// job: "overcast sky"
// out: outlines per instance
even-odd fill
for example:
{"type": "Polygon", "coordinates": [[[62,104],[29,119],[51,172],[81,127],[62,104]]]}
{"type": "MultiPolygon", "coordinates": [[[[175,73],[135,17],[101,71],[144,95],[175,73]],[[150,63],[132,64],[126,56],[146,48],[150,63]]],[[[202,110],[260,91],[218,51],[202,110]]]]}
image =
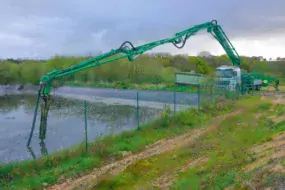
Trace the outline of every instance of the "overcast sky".
{"type": "MultiPolygon", "coordinates": [[[[170,37],[175,33],[201,23],[217,19],[230,39],[240,55],[274,57],[280,56],[285,58],[285,0],[159,0],[36,0],[0,0],[0,58],[6,58],[11,57],[15,58],[19,57],[48,58],[56,54],[67,55],[85,55],[108,51],[119,47],[123,41],[130,40],[135,46],[155,40],[170,37]]],[[[195,55],[201,51],[208,51],[215,55],[224,54],[224,51],[211,35],[203,31],[190,38],[184,49],[177,49],[172,45],[165,45],[155,49],[154,52],[186,53],[190,55],[195,55]]]]}

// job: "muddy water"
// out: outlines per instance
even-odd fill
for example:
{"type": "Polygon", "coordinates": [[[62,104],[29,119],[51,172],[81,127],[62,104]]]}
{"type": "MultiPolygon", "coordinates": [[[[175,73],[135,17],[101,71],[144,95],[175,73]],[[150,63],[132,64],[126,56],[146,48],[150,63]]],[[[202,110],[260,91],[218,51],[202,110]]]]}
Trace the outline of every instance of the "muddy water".
{"type": "MultiPolygon", "coordinates": [[[[181,105],[185,105],[198,106],[198,93],[175,92],[177,93],[163,91],[129,90],[125,90],[105,88],[96,88],[80,87],[76,87],[62,86],[51,90],[51,95],[61,96],[62,97],[74,99],[89,100],[95,102],[103,102],[108,104],[112,104],[129,105],[136,106],[136,100],[138,97],[141,107],[162,108],[166,104],[173,104],[174,102],[183,109],[186,109],[181,105]]],[[[38,87],[34,85],[25,85],[22,90],[17,90],[19,87],[19,85],[1,86],[0,84],[0,96],[6,94],[36,94],[38,87]]]]}
{"type": "MultiPolygon", "coordinates": [[[[34,108],[35,96],[31,95],[11,95],[7,96],[0,96],[0,162],[4,162],[20,160],[33,159],[33,154],[27,152],[26,146],[31,126],[34,108]]],[[[84,121],[83,102],[79,100],[73,100],[61,98],[56,98],[50,109],[48,120],[47,137],[44,144],[40,145],[39,136],[39,116],[37,120],[35,132],[31,143],[32,151],[35,155],[34,156],[37,157],[46,152],[50,153],[62,149],[78,144],[84,140],[84,121]]],[[[120,105],[107,105],[104,103],[95,103],[88,102],[87,108],[88,128],[88,138],[90,142],[95,139],[100,135],[104,135],[134,128],[137,126],[136,115],[136,107],[120,105]]],[[[157,116],[162,110],[149,108],[140,108],[140,123],[145,123],[151,118],[157,116]]]]}
{"type": "MultiPolygon", "coordinates": [[[[37,119],[36,128],[32,139],[31,146],[32,150],[28,153],[26,145],[31,127],[34,110],[35,98],[37,86],[28,85],[19,91],[17,86],[0,86],[0,162],[18,161],[32,159],[40,156],[45,153],[51,153],[77,144],[83,142],[84,138],[84,123],[83,100],[87,100],[88,106],[87,114],[88,122],[88,140],[93,141],[101,135],[105,135],[135,128],[137,127],[136,111],[137,99],[137,91],[131,90],[102,89],[96,88],[70,87],[61,87],[56,89],[52,89],[53,100],[54,100],[49,112],[48,121],[47,136],[44,144],[39,142],[39,113],[37,119]]],[[[139,123],[143,124],[161,115],[162,109],[165,105],[169,105],[173,109],[174,94],[170,92],[139,91],[139,123]]],[[[185,109],[197,105],[197,97],[195,94],[183,93],[176,93],[176,110],[185,109]],[[180,104],[184,101],[184,105],[180,104]]]]}

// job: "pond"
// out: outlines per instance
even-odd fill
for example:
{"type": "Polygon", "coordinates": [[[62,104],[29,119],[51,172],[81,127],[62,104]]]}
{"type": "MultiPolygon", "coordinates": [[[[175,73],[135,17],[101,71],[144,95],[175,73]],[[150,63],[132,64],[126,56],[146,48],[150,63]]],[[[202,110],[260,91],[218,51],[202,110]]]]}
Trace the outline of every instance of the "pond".
{"type": "MultiPolygon", "coordinates": [[[[36,98],[35,95],[19,94],[17,95],[0,96],[0,162],[4,162],[25,160],[40,156],[44,153],[51,153],[77,144],[83,142],[84,138],[84,118],[83,101],[79,100],[55,97],[50,109],[48,119],[46,140],[44,144],[39,141],[39,113],[37,119],[36,126],[31,143],[32,152],[31,153],[27,151],[26,145],[30,131],[34,112],[34,106],[36,98]]],[[[119,132],[123,130],[128,130],[137,127],[136,111],[136,107],[125,105],[109,105],[102,102],[88,102],[87,106],[88,138],[89,142],[95,140],[100,135],[104,135],[119,132]]],[[[163,111],[159,109],[141,107],[139,113],[139,122],[142,124],[158,116],[163,111]]]]}
{"type": "Polygon", "coordinates": [[[52,89],[51,94],[54,100],[49,111],[45,144],[39,141],[39,125],[40,115],[38,111],[36,126],[31,143],[32,153],[28,152],[26,146],[31,128],[33,117],[36,97],[35,95],[38,87],[34,85],[25,85],[19,91],[19,85],[9,85],[5,86],[0,86],[0,162],[4,162],[26,160],[41,156],[44,153],[51,153],[80,143],[84,141],[84,118],[83,101],[87,100],[88,141],[93,141],[101,135],[106,135],[112,133],[117,133],[126,130],[132,129],[137,127],[137,119],[136,108],[139,103],[139,124],[141,125],[158,117],[167,104],[173,112],[189,108],[193,106],[197,106],[198,100],[197,94],[178,92],[177,93],[161,91],[147,91],[125,90],[79,87],[71,87],[65,86],[52,89]]]}

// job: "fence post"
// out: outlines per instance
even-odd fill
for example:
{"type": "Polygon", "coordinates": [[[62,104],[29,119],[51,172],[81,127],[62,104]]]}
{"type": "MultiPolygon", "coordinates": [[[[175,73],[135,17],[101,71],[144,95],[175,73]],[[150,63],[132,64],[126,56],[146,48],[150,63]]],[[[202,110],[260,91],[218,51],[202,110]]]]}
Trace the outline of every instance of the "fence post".
{"type": "Polygon", "coordinates": [[[173,101],[175,102],[173,102],[174,106],[174,114],[176,114],[176,92],[174,90],[174,97],[173,101]]]}
{"type": "Polygon", "coordinates": [[[214,90],[215,86],[216,85],[211,85],[210,87],[210,85],[208,86],[212,89],[209,90],[211,90],[211,94],[212,104],[214,105],[216,102],[215,97],[216,99],[215,94],[215,88],[214,90]]]}
{"type": "Polygon", "coordinates": [[[87,103],[85,99],[84,101],[84,114],[85,128],[85,144],[86,152],[88,147],[87,145],[88,143],[87,126],[87,103]]]}
{"type": "Polygon", "coordinates": [[[137,118],[137,130],[140,130],[139,115],[139,93],[137,90],[137,112],[136,110],[137,118]]]}
{"type": "Polygon", "coordinates": [[[252,80],[252,95],[254,95],[254,89],[255,91],[254,84],[254,80],[252,80]]]}
{"type": "Polygon", "coordinates": [[[200,108],[200,84],[198,84],[198,108],[200,108]]]}

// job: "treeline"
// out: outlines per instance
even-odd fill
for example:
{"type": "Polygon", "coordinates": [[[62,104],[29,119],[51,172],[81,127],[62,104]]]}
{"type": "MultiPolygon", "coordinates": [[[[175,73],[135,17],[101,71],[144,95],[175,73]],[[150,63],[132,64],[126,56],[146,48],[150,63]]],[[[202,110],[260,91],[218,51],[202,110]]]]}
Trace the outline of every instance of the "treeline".
{"type": "MultiPolygon", "coordinates": [[[[173,56],[166,54],[145,54],[138,57],[134,62],[130,62],[126,59],[119,60],[102,65],[98,67],[92,68],[64,77],[64,81],[70,81],[87,83],[106,82],[123,81],[131,83],[173,83],[174,79],[174,75],[176,71],[181,71],[185,72],[194,71],[197,73],[208,75],[212,75],[217,67],[221,65],[231,65],[229,59],[226,55],[218,56],[195,57],[193,56],[179,55],[173,56]]],[[[29,83],[37,84],[42,76],[55,69],[63,69],[88,59],[92,57],[72,57],[56,56],[48,60],[12,60],[14,59],[2,60],[0,63],[0,84],[29,83]]],[[[247,72],[252,72],[256,71],[260,73],[273,75],[277,77],[285,78],[285,61],[278,61],[272,62],[262,61],[252,58],[246,57],[242,57],[243,63],[242,61],[241,68],[247,72]]]]}

